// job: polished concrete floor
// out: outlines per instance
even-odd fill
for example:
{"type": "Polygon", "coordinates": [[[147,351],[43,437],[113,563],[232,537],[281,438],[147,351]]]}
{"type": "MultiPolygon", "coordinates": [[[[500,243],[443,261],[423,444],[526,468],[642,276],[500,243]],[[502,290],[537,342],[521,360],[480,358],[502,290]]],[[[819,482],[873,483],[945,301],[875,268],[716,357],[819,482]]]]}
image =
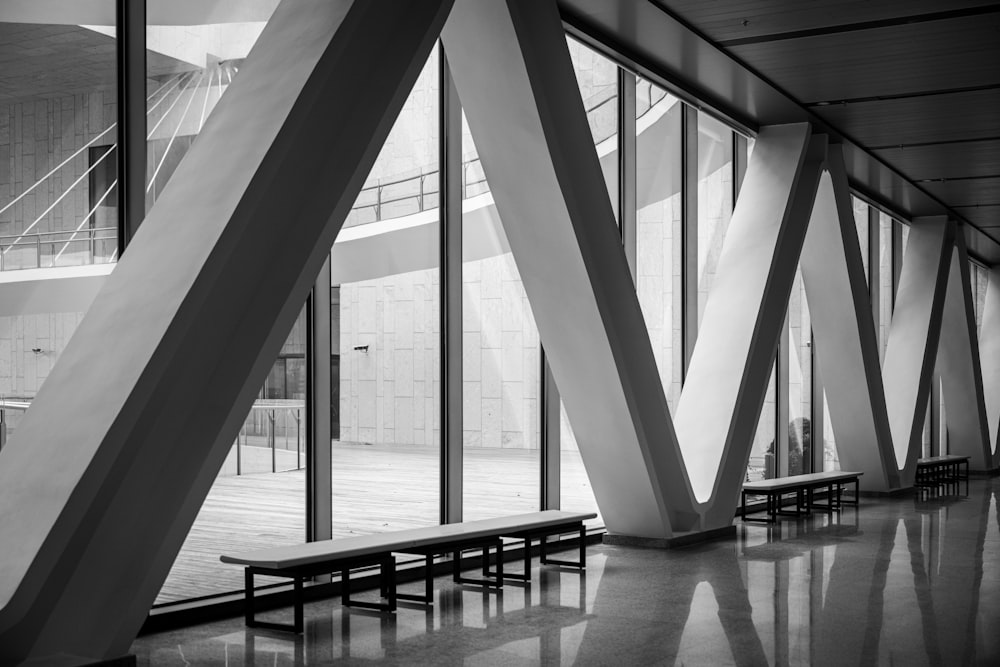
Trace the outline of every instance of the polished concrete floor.
{"type": "Polygon", "coordinates": [[[434,609],[401,608],[393,618],[342,609],[337,599],[307,605],[304,636],[245,629],[241,618],[138,639],[132,647],[140,665],[322,665],[336,663],[515,665],[727,665],[1000,665],[1000,516],[997,507],[1000,479],[974,480],[937,498],[862,499],[860,510],[848,509],[842,516],[787,519],[777,526],[739,525],[737,537],[672,552],[602,545],[590,547],[586,575],[536,565],[531,586],[508,584],[501,595],[453,585],[439,578],[434,609]]]}

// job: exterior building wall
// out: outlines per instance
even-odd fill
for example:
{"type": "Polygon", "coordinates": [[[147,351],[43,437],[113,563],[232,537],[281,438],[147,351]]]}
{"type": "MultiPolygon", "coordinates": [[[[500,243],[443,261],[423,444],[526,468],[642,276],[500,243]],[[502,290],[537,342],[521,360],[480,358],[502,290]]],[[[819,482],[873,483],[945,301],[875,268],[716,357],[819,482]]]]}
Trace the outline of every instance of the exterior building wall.
{"type": "MultiPolygon", "coordinates": [[[[89,165],[88,151],[79,149],[116,123],[116,107],[114,93],[98,91],[47,99],[41,99],[0,106],[0,209],[44,177],[56,166],[80,151],[70,162],[0,215],[0,236],[19,235],[38,218],[38,223],[30,231],[35,232],[74,230],[87,215],[91,207],[86,174],[89,165]],[[82,176],[81,182],[44,217],[39,217],[82,176]]],[[[117,140],[113,129],[93,146],[109,146],[117,140]]],[[[97,226],[103,226],[105,220],[96,220],[97,226]]]]}
{"type": "Polygon", "coordinates": [[[340,293],[340,440],[366,443],[432,445],[440,442],[440,379],[439,312],[438,303],[439,279],[437,270],[424,270],[373,280],[342,285],[340,293]]]}

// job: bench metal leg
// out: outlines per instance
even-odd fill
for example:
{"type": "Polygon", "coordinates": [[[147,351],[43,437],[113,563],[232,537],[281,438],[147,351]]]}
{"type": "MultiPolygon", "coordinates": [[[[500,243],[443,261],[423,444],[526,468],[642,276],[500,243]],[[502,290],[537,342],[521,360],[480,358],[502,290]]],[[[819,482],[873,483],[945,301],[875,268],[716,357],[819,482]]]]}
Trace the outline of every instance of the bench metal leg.
{"type": "Polygon", "coordinates": [[[364,601],[352,600],[350,594],[350,566],[341,567],[341,600],[342,606],[366,609],[385,612],[395,612],[397,607],[396,601],[397,597],[395,575],[395,558],[391,556],[380,561],[380,592],[387,601],[383,603],[379,603],[364,601]]]}
{"type": "Polygon", "coordinates": [[[577,562],[551,558],[547,554],[547,536],[542,536],[540,543],[540,563],[545,564],[551,564],[578,568],[582,570],[586,568],[586,528],[582,523],[579,527],[579,554],[577,562]]]}
{"type": "Polygon", "coordinates": [[[245,570],[245,623],[247,627],[302,633],[304,628],[304,611],[303,578],[299,576],[292,576],[293,582],[293,624],[288,624],[259,621],[255,619],[254,569],[248,566],[245,570]]]}
{"type": "Polygon", "coordinates": [[[488,568],[489,550],[492,545],[496,553],[496,568],[495,577],[487,576],[479,578],[462,577],[461,572],[461,559],[462,549],[453,550],[453,582],[461,584],[481,585],[490,588],[502,589],[504,577],[503,570],[503,544],[499,540],[494,543],[484,544],[482,548],[482,554],[484,565],[488,568]]]}
{"type": "Polygon", "coordinates": [[[431,553],[425,553],[425,562],[424,595],[396,592],[396,599],[421,603],[427,605],[433,605],[433,559],[434,555],[431,553]]]}

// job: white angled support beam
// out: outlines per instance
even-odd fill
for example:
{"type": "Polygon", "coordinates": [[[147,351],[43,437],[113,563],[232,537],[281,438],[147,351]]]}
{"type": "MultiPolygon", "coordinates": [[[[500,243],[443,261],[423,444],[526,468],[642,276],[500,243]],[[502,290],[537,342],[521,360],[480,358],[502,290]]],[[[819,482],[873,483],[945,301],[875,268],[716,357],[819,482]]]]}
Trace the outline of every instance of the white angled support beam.
{"type": "Polygon", "coordinates": [[[147,614],[255,396],[319,272],[329,250],[445,20],[451,2],[375,3],[360,1],[286,0],[278,7],[241,70],[102,289],[12,439],[0,453],[0,534],[5,545],[0,568],[0,664],[61,654],[94,660],[124,655],[147,614]]]}
{"type": "Polygon", "coordinates": [[[558,10],[553,0],[457,0],[442,36],[452,72],[553,372],[579,444],[581,454],[608,530],[626,535],[660,540],[696,526],[697,522],[657,370],[572,67],[558,10]]]}
{"type": "Polygon", "coordinates": [[[900,471],[900,486],[912,486],[915,473],[916,460],[919,456],[923,428],[936,357],[954,236],[954,223],[948,223],[944,217],[915,218],[909,233],[902,266],[882,370],[885,397],[897,467],[900,471]]]}
{"type": "Polygon", "coordinates": [[[1000,267],[990,267],[988,275],[988,283],[981,327],[979,346],[984,389],[985,406],[987,412],[989,440],[992,460],[991,468],[1000,467],[1000,449],[998,449],[998,431],[1000,427],[1000,267]]]}
{"type": "Polygon", "coordinates": [[[992,452],[983,391],[983,384],[969,269],[969,261],[963,233],[959,230],[954,235],[954,250],[951,257],[936,367],[941,379],[946,408],[949,454],[970,456],[970,469],[982,471],[993,469],[992,452]]]}
{"type": "Polygon", "coordinates": [[[800,264],[811,315],[816,359],[829,404],[830,418],[842,469],[863,472],[862,489],[874,491],[887,491],[900,486],[886,410],[876,333],[841,149],[839,145],[830,147],[826,171],[821,180],[805,241],[800,264]]]}
{"type": "Polygon", "coordinates": [[[731,524],[766,391],[815,193],[826,151],[826,136],[811,137],[808,124],[763,127],[759,135],[723,246],[675,418],[676,429],[696,500],[705,504],[703,527],[708,529],[731,524]]]}

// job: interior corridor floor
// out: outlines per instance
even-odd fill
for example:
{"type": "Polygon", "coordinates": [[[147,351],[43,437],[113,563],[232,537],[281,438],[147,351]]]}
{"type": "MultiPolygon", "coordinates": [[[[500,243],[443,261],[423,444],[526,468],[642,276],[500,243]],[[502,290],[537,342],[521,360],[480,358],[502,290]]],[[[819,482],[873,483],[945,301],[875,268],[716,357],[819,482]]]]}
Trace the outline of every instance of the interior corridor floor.
{"type": "MultiPolygon", "coordinates": [[[[862,498],[860,509],[848,508],[841,515],[785,519],[775,527],[737,524],[737,538],[669,551],[600,545],[589,547],[587,574],[535,565],[533,584],[507,583],[501,595],[453,585],[448,577],[436,579],[436,603],[431,611],[406,606],[390,617],[340,608],[338,598],[307,605],[304,635],[246,629],[241,618],[140,638],[132,646],[139,665],[324,665],[328,664],[599,665],[1000,665],[1000,516],[996,510],[1000,479],[973,479],[938,497],[862,498]]],[[[274,620],[290,618],[290,609],[263,616],[274,620]]]]}

